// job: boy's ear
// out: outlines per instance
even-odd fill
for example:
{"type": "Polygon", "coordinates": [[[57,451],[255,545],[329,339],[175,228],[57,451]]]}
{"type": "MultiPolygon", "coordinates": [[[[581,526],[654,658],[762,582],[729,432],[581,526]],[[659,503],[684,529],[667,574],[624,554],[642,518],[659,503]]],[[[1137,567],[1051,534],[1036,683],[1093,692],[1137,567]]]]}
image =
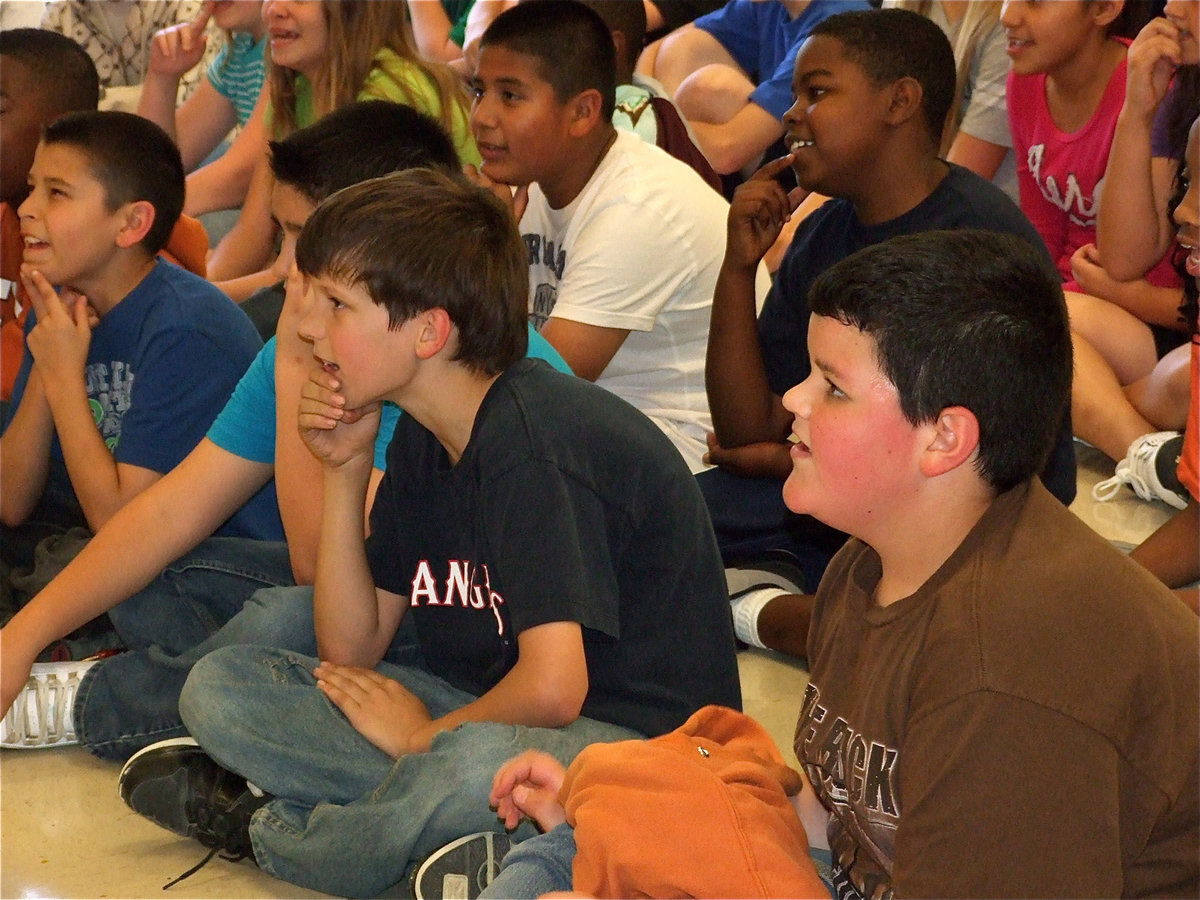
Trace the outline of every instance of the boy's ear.
{"type": "Polygon", "coordinates": [[[931,433],[931,437],[921,456],[920,470],[925,477],[930,478],[950,472],[973,458],[979,443],[979,423],[973,412],[963,406],[954,406],[943,409],[934,421],[927,426],[931,433]]]}
{"type": "Polygon", "coordinates": [[[1108,27],[1122,12],[1125,4],[1124,0],[1100,0],[1088,6],[1088,11],[1097,27],[1108,27]]]}
{"type": "Polygon", "coordinates": [[[124,206],[124,221],[116,239],[117,245],[123,249],[134,246],[143,240],[153,225],[156,217],[156,208],[148,201],[134,201],[124,206]]]}
{"type": "Polygon", "coordinates": [[[885,116],[885,121],[891,125],[900,125],[919,114],[923,101],[923,88],[917,79],[910,77],[905,77],[899,79],[890,86],[891,97],[885,116]]]}
{"type": "Polygon", "coordinates": [[[429,359],[436,355],[445,347],[451,336],[454,326],[450,316],[444,308],[434,307],[424,311],[418,315],[418,330],[415,351],[419,359],[429,359]]]}
{"type": "Polygon", "coordinates": [[[599,89],[589,88],[572,97],[568,102],[569,132],[572,137],[583,137],[590,133],[596,126],[601,117],[601,111],[603,107],[603,99],[599,89]]]}

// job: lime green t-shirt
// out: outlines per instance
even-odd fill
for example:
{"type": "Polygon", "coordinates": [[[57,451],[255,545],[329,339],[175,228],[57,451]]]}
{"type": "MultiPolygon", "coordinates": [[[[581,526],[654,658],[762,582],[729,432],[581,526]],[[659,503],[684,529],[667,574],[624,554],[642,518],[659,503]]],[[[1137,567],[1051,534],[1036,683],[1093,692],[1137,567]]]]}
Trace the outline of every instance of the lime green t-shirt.
{"type": "MultiPolygon", "coordinates": [[[[441,121],[441,103],[434,83],[417,65],[400,57],[389,48],[383,48],[375,54],[372,68],[357,95],[356,100],[384,100],[407,104],[441,121]],[[410,94],[415,100],[415,104],[409,101],[410,94]]],[[[451,138],[462,163],[478,165],[482,162],[470,129],[467,112],[463,106],[456,104],[451,117],[451,138]]],[[[296,75],[296,119],[298,128],[306,127],[316,120],[313,102],[311,82],[303,75],[296,75]]],[[[273,117],[271,107],[268,103],[266,122],[269,134],[273,117]]]]}

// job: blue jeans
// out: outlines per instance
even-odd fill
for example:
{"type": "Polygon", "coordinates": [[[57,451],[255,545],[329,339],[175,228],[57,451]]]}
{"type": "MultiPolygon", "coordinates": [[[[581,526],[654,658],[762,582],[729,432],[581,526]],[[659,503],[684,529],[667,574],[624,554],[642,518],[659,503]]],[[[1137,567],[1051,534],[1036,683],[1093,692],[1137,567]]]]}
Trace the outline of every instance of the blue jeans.
{"type": "Polygon", "coordinates": [[[151,584],[108,612],[109,619],[129,652],[100,661],[85,673],[76,695],[72,716],[82,745],[101,758],[123,760],[150,743],[185,734],[178,712],[178,696],[191,666],[209,650],[232,643],[268,641],[276,645],[312,649],[311,588],[298,591],[259,590],[293,583],[286,544],[237,538],[210,538],[166,568],[151,584]]]}
{"type": "MultiPolygon", "coordinates": [[[[392,759],[365,739],[316,687],[312,672],[318,660],[298,653],[243,646],[216,650],[193,667],[180,700],[180,713],[190,732],[214,759],[276,797],[254,815],[249,829],[257,861],[264,871],[295,884],[345,896],[373,896],[403,878],[410,863],[454,839],[473,832],[503,828],[487,801],[493,776],[499,765],[526,749],[538,748],[567,764],[587,744],[643,737],[631,729],[582,718],[563,728],[555,729],[472,722],[436,736],[430,751],[392,759]]],[[[476,699],[446,683],[419,664],[403,665],[383,662],[375,669],[415,693],[435,719],[476,699]]]]}
{"type": "MultiPolygon", "coordinates": [[[[503,859],[500,870],[495,880],[480,893],[479,900],[536,898],[553,891],[569,891],[573,889],[573,862],[577,852],[573,828],[566,822],[550,831],[516,844],[503,859]]],[[[833,882],[832,861],[830,851],[811,847],[809,852],[821,880],[831,897],[837,897],[837,892],[833,882]]],[[[669,853],[671,848],[664,848],[664,852],[669,853]]]]}
{"type": "Polygon", "coordinates": [[[572,865],[576,852],[573,828],[566,822],[551,830],[516,844],[505,856],[496,879],[479,894],[480,900],[534,898],[553,891],[563,892],[572,890],[573,880],[572,865]]]}
{"type": "Polygon", "coordinates": [[[846,535],[809,516],[791,512],[782,500],[782,481],[774,478],[756,478],[737,475],[718,467],[696,474],[696,478],[712,520],[723,562],[727,566],[752,565],[755,559],[776,551],[785,551],[795,557],[804,574],[805,588],[814,592],[832,556],[846,540],[846,535]]]}

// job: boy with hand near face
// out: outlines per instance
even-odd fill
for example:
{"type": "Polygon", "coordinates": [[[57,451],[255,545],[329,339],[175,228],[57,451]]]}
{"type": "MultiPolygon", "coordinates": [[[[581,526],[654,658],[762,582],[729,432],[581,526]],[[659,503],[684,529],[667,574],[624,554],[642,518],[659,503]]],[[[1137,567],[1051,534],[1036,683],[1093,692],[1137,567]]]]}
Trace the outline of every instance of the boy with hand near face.
{"type": "Polygon", "coordinates": [[[533,746],[567,762],[586,744],[666,732],[708,702],[738,707],[740,695],[720,561],[695,483],[668,440],[649,421],[610,393],[524,357],[527,341],[527,253],[506,207],[458,177],[417,169],[347,188],[325,202],[305,225],[297,247],[297,264],[315,298],[299,329],[313,347],[315,367],[304,391],[300,421],[305,440],[324,465],[322,516],[314,598],[317,658],[256,647],[225,647],[195,665],[180,700],[180,715],[201,747],[155,746],[130,760],[122,774],[122,793],[134,809],[180,834],[195,834],[206,817],[176,786],[253,783],[266,797],[236,790],[213,813],[235,852],[252,853],[264,870],[292,882],[338,893],[372,895],[401,879],[411,861],[456,837],[498,826],[486,800],[491,773],[517,749],[533,746]],[[365,541],[362,511],[371,468],[370,442],[385,398],[406,409],[394,434],[365,541]],[[382,661],[411,616],[423,659],[403,666],[382,661]]]}
{"type": "MultiPolygon", "coordinates": [[[[95,532],[127,503],[177,465],[203,436],[262,343],[247,318],[201,278],[158,258],[183,208],[183,175],[178,150],[160,128],[128,113],[77,112],[62,116],[46,127],[29,172],[30,191],[18,210],[24,246],[21,280],[33,306],[26,327],[27,352],[13,392],[14,413],[0,441],[1,518],[6,528],[6,561],[23,534],[80,526],[95,532]]],[[[251,533],[257,524],[237,518],[226,525],[226,534],[251,533]]]]}
{"type": "MultiPolygon", "coordinates": [[[[782,394],[809,374],[810,362],[804,349],[809,318],[806,298],[809,286],[824,270],[855,251],[899,235],[937,229],[978,228],[1020,236],[1029,243],[1028,252],[1053,265],[1033,227],[1004,192],[971,171],[938,158],[940,138],[955,86],[953,53],[946,37],[933,22],[908,10],[888,9],[839,13],[816,25],[797,55],[793,84],[794,104],[784,117],[789,154],[769,163],[737,190],[730,210],[726,251],[714,298],[706,359],[706,385],[715,429],[706,460],[719,468],[698,475],[726,560],[782,550],[796,555],[811,589],[845,535],[811,516],[796,516],[781,502],[778,487],[789,471],[789,417],[781,402],[782,394]],[[753,273],[807,190],[832,198],[800,223],[760,312],[756,314],[753,273]],[[791,166],[801,187],[788,195],[773,176],[791,166]]],[[[749,643],[803,656],[811,597],[768,588],[745,595],[734,608],[739,637],[749,643]]],[[[1066,414],[1044,476],[1052,494],[1069,504],[1075,493],[1074,450],[1066,414]]]]}
{"type": "MultiPolygon", "coordinates": [[[[50,684],[71,707],[65,734],[27,733],[20,728],[31,694],[19,696],[5,726],[4,742],[58,747],[77,738],[92,754],[122,761],[147,744],[186,733],[178,715],[178,697],[192,663],[214,647],[246,641],[313,649],[311,588],[260,590],[272,587],[313,584],[320,519],[320,466],[300,437],[297,422],[300,395],[311,368],[311,351],[296,330],[307,304],[298,279],[290,279],[278,331],[257,356],[206,437],[181,464],[126,509],[0,633],[0,709],[7,709],[29,674],[31,661],[48,643],[87,619],[106,612],[130,652],[96,662],[70,664],[76,683],[56,664],[50,684]],[[283,531],[269,540],[211,536],[217,525],[244,506],[265,505],[283,531]],[[131,533],[141,536],[135,551],[123,550],[131,533]],[[114,568],[111,559],[124,551],[124,565],[114,568]]],[[[286,271],[291,270],[296,239],[309,216],[325,197],[347,185],[420,164],[455,173],[460,163],[452,144],[438,123],[405,105],[361,100],[272,145],[273,213],[284,237],[280,256],[286,271]]],[[[380,426],[367,507],[383,474],[386,451],[399,411],[389,405],[380,426]]],[[[530,348],[565,369],[545,342],[530,348]]]]}

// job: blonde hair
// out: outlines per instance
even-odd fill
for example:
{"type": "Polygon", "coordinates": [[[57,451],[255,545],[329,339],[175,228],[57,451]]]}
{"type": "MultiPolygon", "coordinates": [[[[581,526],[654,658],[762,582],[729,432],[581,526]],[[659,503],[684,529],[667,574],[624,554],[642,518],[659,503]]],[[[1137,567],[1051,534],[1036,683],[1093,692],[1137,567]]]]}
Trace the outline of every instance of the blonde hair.
{"type": "MultiPolygon", "coordinates": [[[[953,44],[953,52],[956,70],[956,83],[954,96],[943,133],[941,154],[947,153],[956,135],[963,115],[962,104],[975,55],[984,40],[999,22],[1002,5],[1001,0],[973,0],[967,4],[953,44]]],[[[935,0],[893,0],[888,6],[910,10],[928,18],[935,0]]]]}
{"type": "MultiPolygon", "coordinates": [[[[404,3],[375,0],[322,0],[328,32],[324,77],[312,85],[314,114],[319,118],[356,100],[375,65],[375,55],[386,47],[424,74],[438,94],[440,110],[427,110],[439,118],[446,129],[451,131],[454,108],[466,106],[465,87],[450,67],[421,58],[416,50],[404,3]]],[[[297,129],[296,110],[296,71],[271,63],[268,44],[267,53],[269,91],[272,109],[272,138],[281,139],[297,129]]],[[[424,103],[407,84],[397,80],[396,84],[406,104],[423,111],[424,103]]],[[[396,99],[368,91],[379,99],[396,99]]]]}

